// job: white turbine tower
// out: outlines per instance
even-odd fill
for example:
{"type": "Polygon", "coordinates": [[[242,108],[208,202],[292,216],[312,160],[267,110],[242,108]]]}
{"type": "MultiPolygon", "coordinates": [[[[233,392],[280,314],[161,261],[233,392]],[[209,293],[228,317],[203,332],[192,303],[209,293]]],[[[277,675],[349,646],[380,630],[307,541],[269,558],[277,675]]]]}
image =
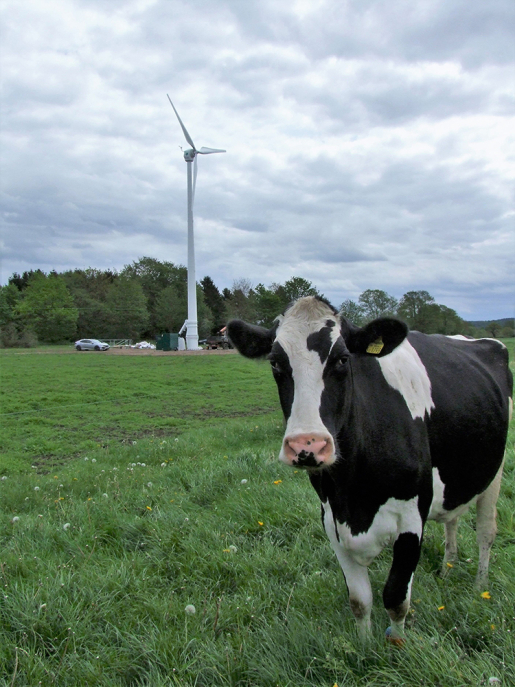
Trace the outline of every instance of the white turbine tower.
{"type": "Polygon", "coordinates": [[[175,107],[168,94],[166,94],[176,115],[185,137],[191,148],[184,151],[184,158],[187,164],[187,209],[188,231],[188,262],[187,267],[188,315],[186,320],[179,333],[183,332],[186,327],[186,344],[188,350],[198,350],[198,328],[197,309],[194,242],[193,219],[193,207],[197,174],[197,154],[203,155],[226,152],[226,150],[203,147],[197,150],[175,107]],[[192,174],[192,161],[195,165],[192,174]]]}

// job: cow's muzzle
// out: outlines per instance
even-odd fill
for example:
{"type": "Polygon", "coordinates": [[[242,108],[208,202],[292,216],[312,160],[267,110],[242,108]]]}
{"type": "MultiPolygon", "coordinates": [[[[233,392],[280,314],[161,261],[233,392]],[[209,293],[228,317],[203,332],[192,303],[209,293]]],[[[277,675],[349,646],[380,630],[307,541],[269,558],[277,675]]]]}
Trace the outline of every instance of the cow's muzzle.
{"type": "Polygon", "coordinates": [[[331,436],[312,433],[292,436],[287,436],[284,438],[282,450],[279,457],[282,461],[291,466],[310,469],[327,467],[333,464],[336,458],[334,443],[331,436]]]}

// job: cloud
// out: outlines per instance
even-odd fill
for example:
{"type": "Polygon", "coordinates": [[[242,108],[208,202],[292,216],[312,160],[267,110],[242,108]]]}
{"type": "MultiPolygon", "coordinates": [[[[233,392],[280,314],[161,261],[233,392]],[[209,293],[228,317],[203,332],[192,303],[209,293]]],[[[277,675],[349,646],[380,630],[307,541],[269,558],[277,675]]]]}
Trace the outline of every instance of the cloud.
{"type": "Polygon", "coordinates": [[[268,284],[299,275],[311,280],[336,304],[369,288],[383,288],[399,298],[406,290],[427,289],[439,301],[474,319],[513,315],[513,206],[515,130],[512,35],[514,4],[506,0],[469,4],[463,0],[381,1],[296,0],[291,3],[226,0],[191,2],[172,0],[36,0],[30,3],[7,2],[4,17],[4,77],[2,149],[3,284],[14,270],[85,267],[120,268],[144,255],[186,264],[186,166],[179,146],[187,146],[165,94],[170,94],[197,146],[225,147],[228,153],[200,159],[195,209],[197,277],[209,274],[221,289],[241,277],[268,284]]]}

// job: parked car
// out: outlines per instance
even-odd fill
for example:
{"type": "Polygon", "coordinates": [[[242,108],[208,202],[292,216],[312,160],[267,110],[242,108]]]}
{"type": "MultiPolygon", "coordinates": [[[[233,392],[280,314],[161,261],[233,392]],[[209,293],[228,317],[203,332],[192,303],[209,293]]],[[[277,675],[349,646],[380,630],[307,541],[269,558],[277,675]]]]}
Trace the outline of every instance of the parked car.
{"type": "Polygon", "coordinates": [[[82,339],[75,342],[75,347],[77,351],[87,350],[91,350],[104,351],[110,348],[109,344],[100,341],[96,339],[82,339]]]}

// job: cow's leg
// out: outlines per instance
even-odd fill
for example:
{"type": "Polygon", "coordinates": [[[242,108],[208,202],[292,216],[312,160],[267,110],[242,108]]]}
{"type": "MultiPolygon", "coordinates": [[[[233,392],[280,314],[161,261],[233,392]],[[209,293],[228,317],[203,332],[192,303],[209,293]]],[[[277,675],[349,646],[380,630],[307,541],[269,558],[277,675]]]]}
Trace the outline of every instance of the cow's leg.
{"type": "Polygon", "coordinates": [[[495,538],[497,529],[496,522],[496,504],[499,494],[503,468],[502,464],[497,474],[489,487],[477,498],[477,510],[476,533],[477,541],[479,549],[479,560],[477,574],[475,583],[477,588],[486,588],[488,584],[488,571],[491,547],[495,538]]]}
{"type": "Polygon", "coordinates": [[[344,575],[349,595],[349,601],[351,610],[356,620],[357,624],[358,634],[363,641],[368,640],[371,636],[371,613],[373,602],[373,597],[367,567],[359,564],[353,560],[347,551],[338,543],[337,547],[333,546],[344,575]]]}
{"type": "Polygon", "coordinates": [[[411,592],[411,582],[420,556],[421,540],[418,535],[412,532],[402,532],[395,541],[393,549],[393,560],[388,579],[383,592],[383,601],[391,622],[390,640],[401,642],[404,635],[404,627],[405,619],[409,609],[411,592]]]}
{"type": "Polygon", "coordinates": [[[373,600],[372,591],[368,575],[368,568],[357,563],[341,543],[337,534],[332,512],[328,504],[322,503],[322,521],[331,544],[343,572],[349,594],[349,601],[352,612],[356,620],[359,636],[364,642],[371,637],[371,612],[373,600]]]}
{"type": "Polygon", "coordinates": [[[455,518],[445,523],[445,550],[441,573],[443,575],[447,574],[449,567],[447,564],[456,561],[457,557],[457,538],[458,516],[455,517],[455,518]]]}

